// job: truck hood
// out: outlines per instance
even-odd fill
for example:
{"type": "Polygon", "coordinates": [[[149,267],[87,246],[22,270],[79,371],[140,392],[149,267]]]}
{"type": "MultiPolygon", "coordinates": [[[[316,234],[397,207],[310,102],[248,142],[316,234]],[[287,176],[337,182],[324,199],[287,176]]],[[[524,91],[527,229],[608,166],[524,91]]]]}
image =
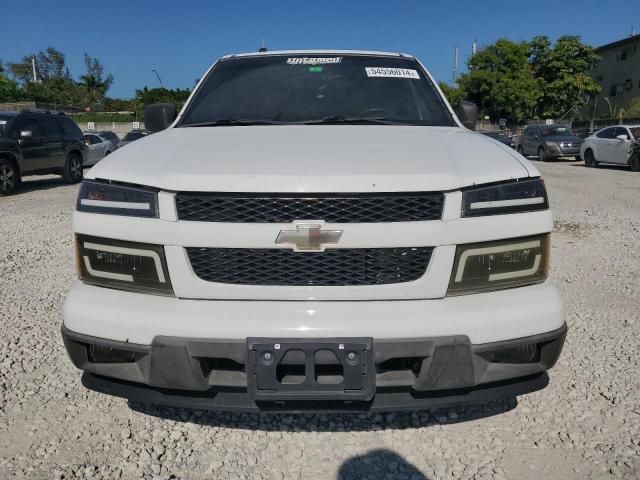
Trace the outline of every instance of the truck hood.
{"type": "Polygon", "coordinates": [[[459,127],[320,125],[296,125],[292,126],[240,126],[171,128],[129,144],[111,154],[88,172],[87,178],[119,181],[177,191],[271,192],[363,192],[452,190],[471,185],[539,175],[536,169],[517,153],[496,141],[459,127]]]}

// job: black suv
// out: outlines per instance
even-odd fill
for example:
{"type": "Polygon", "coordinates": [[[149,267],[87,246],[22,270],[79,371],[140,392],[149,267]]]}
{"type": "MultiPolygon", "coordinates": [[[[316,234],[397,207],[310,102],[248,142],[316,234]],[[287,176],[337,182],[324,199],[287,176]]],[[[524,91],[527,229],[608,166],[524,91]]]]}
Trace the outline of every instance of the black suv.
{"type": "Polygon", "coordinates": [[[11,112],[6,113],[0,112],[0,196],[11,194],[19,185],[23,176],[37,174],[60,174],[68,183],[77,183],[83,179],[83,163],[85,156],[85,146],[82,132],[72,119],[62,114],[23,111],[19,113],[11,112]]]}

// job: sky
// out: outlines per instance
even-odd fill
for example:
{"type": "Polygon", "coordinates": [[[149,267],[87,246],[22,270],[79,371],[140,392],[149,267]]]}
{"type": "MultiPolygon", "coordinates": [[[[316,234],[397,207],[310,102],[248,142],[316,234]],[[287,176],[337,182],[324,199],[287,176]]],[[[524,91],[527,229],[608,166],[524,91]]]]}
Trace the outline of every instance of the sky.
{"type": "Polygon", "coordinates": [[[416,55],[437,79],[451,83],[453,76],[455,46],[460,48],[460,70],[464,69],[473,41],[477,40],[479,48],[501,38],[517,41],[528,40],[536,35],[546,35],[553,39],[565,34],[580,35],[586,43],[597,46],[629,36],[635,19],[635,31],[640,33],[639,0],[537,2],[460,0],[439,2],[424,0],[315,1],[216,1],[114,0],[95,2],[68,0],[0,0],[0,15],[3,20],[0,30],[0,61],[9,62],[52,46],[66,54],[67,63],[75,79],[83,73],[83,56],[85,52],[101,60],[106,71],[113,74],[115,81],[107,95],[118,98],[131,98],[137,88],[160,86],[152,68],[158,71],[166,88],[192,88],[195,82],[217,58],[226,54],[255,51],[264,43],[269,50],[292,49],[351,49],[397,51],[416,55]]]}

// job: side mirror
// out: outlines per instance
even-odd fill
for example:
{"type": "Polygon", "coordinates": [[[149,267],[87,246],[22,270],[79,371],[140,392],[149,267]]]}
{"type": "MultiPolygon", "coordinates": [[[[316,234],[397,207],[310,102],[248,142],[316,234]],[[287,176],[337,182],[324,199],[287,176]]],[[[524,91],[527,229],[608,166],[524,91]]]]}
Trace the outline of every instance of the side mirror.
{"type": "Polygon", "coordinates": [[[616,135],[616,139],[624,141],[628,140],[628,139],[627,135],[622,134],[617,136],[616,135]]]}
{"type": "Polygon", "coordinates": [[[30,130],[24,130],[20,132],[20,136],[22,139],[26,139],[34,137],[33,136],[33,132],[30,130]]]}
{"type": "Polygon", "coordinates": [[[478,107],[472,102],[462,100],[458,107],[457,115],[462,124],[468,129],[475,130],[478,113],[478,107]]]}
{"type": "Polygon", "coordinates": [[[177,110],[176,105],[168,103],[159,103],[147,106],[145,110],[145,119],[144,117],[145,128],[153,132],[157,132],[166,129],[174,121],[177,116],[177,110]]]}

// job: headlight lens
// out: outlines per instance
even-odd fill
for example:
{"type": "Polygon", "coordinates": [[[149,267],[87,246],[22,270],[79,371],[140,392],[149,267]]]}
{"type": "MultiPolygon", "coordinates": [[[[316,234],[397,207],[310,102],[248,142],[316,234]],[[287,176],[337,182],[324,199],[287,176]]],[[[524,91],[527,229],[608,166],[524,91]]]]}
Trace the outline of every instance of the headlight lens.
{"type": "Polygon", "coordinates": [[[79,277],[84,283],[125,290],[166,295],[174,295],[168,273],[163,246],[100,238],[77,234],[76,239],[78,270],[79,277]]]}
{"type": "Polygon", "coordinates": [[[549,234],[506,240],[459,245],[456,250],[454,266],[447,295],[456,295],[510,288],[543,282],[547,278],[549,259],[549,234]]]}
{"type": "Polygon", "coordinates": [[[157,192],[149,190],[143,189],[90,181],[86,181],[81,184],[76,207],[77,211],[86,212],[143,217],[158,217],[157,200],[157,192]]]}
{"type": "Polygon", "coordinates": [[[471,189],[463,191],[463,200],[462,217],[469,217],[516,213],[548,209],[548,200],[545,186],[542,178],[532,179],[506,183],[471,189]]]}

